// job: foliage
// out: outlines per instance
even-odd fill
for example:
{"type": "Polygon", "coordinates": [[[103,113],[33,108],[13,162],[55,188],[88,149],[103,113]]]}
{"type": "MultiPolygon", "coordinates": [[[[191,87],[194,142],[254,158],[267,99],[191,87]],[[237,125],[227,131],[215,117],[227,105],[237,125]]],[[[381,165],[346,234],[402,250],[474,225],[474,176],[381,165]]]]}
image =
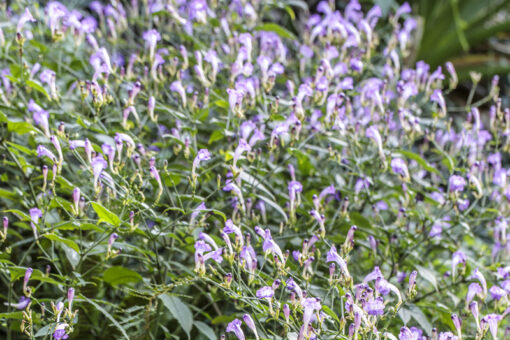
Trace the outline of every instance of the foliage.
{"type": "Polygon", "coordinates": [[[2,162],[0,204],[4,216],[0,260],[1,297],[7,305],[0,315],[2,338],[217,339],[224,334],[229,338],[292,339],[384,338],[419,339],[491,338],[503,335],[508,321],[509,266],[510,245],[506,235],[510,193],[507,182],[510,112],[500,106],[496,78],[489,96],[473,103],[473,91],[464,108],[448,108],[444,95],[457,84],[455,70],[448,64],[448,76],[420,61],[413,70],[402,66],[418,27],[406,4],[384,19],[378,6],[364,14],[356,1],[350,2],[341,13],[322,1],[316,13],[291,29],[282,27],[276,18],[303,18],[306,6],[298,1],[189,1],[171,2],[90,3],[88,10],[68,8],[55,1],[46,5],[15,3],[4,14],[0,43],[1,73],[0,118],[2,162]],[[489,122],[482,123],[477,106],[493,103],[489,122]],[[447,110],[467,113],[454,120],[447,116],[447,110]]]}
{"type": "MultiPolygon", "coordinates": [[[[441,65],[448,61],[452,61],[456,67],[461,80],[470,80],[469,72],[475,70],[488,77],[498,74],[508,73],[508,52],[501,48],[502,43],[497,40],[501,35],[510,31],[510,20],[508,20],[508,11],[510,7],[510,1],[504,0],[479,1],[473,0],[453,0],[441,1],[416,0],[409,1],[414,11],[420,18],[420,38],[417,50],[412,57],[416,60],[424,60],[433,67],[441,65]]],[[[385,9],[389,9],[404,1],[384,0],[375,0],[374,2],[379,4],[385,9]]]]}

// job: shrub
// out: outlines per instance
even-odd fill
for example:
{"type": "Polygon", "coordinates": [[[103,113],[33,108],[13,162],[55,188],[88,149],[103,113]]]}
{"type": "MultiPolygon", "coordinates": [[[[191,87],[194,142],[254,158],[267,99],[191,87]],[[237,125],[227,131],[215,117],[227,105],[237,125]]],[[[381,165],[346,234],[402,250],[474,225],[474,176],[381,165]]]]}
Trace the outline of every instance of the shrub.
{"type": "Polygon", "coordinates": [[[364,14],[354,0],[341,13],[322,1],[315,14],[297,23],[297,34],[276,24],[274,17],[295,17],[294,8],[280,2],[190,1],[121,4],[117,0],[106,6],[92,1],[89,13],[49,1],[45,8],[12,5],[6,15],[1,37],[2,81],[0,107],[2,167],[0,197],[4,215],[0,267],[5,309],[0,315],[5,338],[24,337],[150,339],[202,337],[315,339],[359,338],[444,339],[496,337],[504,334],[510,287],[506,230],[510,192],[507,184],[510,111],[501,107],[496,78],[490,96],[474,103],[469,97],[465,108],[448,108],[443,84],[456,88],[455,69],[446,64],[447,74],[420,61],[413,67],[405,65],[416,25],[406,3],[384,19],[377,5],[364,14]],[[492,103],[487,120],[481,116],[478,106],[492,103]],[[448,110],[468,114],[448,117],[448,110]]]}

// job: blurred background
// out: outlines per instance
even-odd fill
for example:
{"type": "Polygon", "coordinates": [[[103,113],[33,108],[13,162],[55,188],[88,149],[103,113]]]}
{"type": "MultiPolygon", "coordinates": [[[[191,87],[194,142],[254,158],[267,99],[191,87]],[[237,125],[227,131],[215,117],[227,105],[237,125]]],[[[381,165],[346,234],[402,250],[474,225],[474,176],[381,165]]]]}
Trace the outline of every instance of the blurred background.
{"type": "MultiPolygon", "coordinates": [[[[418,33],[414,42],[416,49],[415,53],[407,61],[410,65],[419,60],[423,60],[431,65],[431,70],[438,66],[443,66],[443,72],[445,62],[450,61],[455,65],[461,84],[456,92],[451,94],[450,99],[466,97],[464,92],[471,88],[470,72],[478,72],[482,77],[480,84],[477,88],[476,97],[483,97],[489,92],[492,77],[497,74],[500,78],[501,93],[504,98],[504,105],[510,106],[510,84],[509,80],[510,64],[510,0],[407,0],[412,8],[413,14],[418,19],[418,33]]],[[[396,8],[406,1],[400,0],[359,0],[363,8],[369,8],[376,4],[380,6],[385,16],[392,8],[396,8]]],[[[310,12],[314,13],[320,0],[306,0],[310,12]]],[[[336,8],[344,8],[348,1],[342,0],[336,0],[336,8]]]]}

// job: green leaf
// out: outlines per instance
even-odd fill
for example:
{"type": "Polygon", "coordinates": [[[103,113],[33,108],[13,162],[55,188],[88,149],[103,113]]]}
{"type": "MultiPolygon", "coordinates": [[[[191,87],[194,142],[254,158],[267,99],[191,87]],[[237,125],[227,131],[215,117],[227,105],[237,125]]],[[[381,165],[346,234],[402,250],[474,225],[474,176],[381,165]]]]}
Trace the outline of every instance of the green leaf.
{"type": "Polygon", "coordinates": [[[54,326],[55,328],[55,324],[49,324],[39,329],[34,336],[35,337],[40,337],[50,335],[52,330],[54,326]]]}
{"type": "Polygon", "coordinates": [[[116,286],[120,284],[134,283],[139,282],[143,280],[142,276],[138,273],[130,269],[124,267],[118,266],[108,268],[104,273],[103,276],[104,281],[108,283],[113,286],[116,286]]]}
{"type": "Polygon", "coordinates": [[[365,229],[371,229],[371,225],[368,219],[358,212],[354,211],[349,212],[349,216],[352,222],[357,226],[361,227],[365,229]]]}
{"type": "Polygon", "coordinates": [[[99,305],[93,301],[82,295],[80,295],[80,297],[90,304],[103,314],[104,314],[106,318],[110,320],[115,327],[121,332],[124,338],[129,340],[130,338],[124,329],[115,318],[99,305]]]}
{"type": "Polygon", "coordinates": [[[436,276],[433,271],[424,267],[417,265],[416,267],[418,271],[419,275],[417,276],[420,277],[420,276],[431,284],[436,290],[438,289],[436,276]]]}
{"type": "Polygon", "coordinates": [[[414,318],[425,332],[430,336],[432,332],[432,328],[433,328],[427,317],[419,307],[415,305],[410,305],[410,310],[411,308],[413,318],[414,318]]]}
{"type": "Polygon", "coordinates": [[[327,306],[323,304],[322,309],[326,314],[330,316],[340,324],[342,324],[341,323],[336,313],[327,306]]]}
{"type": "Polygon", "coordinates": [[[425,160],[419,155],[413,152],[404,150],[397,150],[397,152],[405,156],[410,159],[414,160],[419,164],[426,170],[430,172],[437,173],[435,174],[440,175],[440,173],[437,169],[433,167],[425,160]]]}
{"type": "Polygon", "coordinates": [[[103,222],[110,224],[116,227],[120,226],[121,222],[118,216],[98,203],[94,202],[91,202],[92,206],[94,210],[97,214],[99,218],[99,219],[98,223],[103,222]]]}
{"type": "Polygon", "coordinates": [[[181,301],[178,297],[169,295],[168,294],[164,294],[159,296],[159,297],[165,306],[179,323],[188,336],[189,338],[193,323],[193,317],[191,312],[188,306],[181,301]]]}
{"type": "Polygon", "coordinates": [[[25,122],[13,122],[9,121],[8,124],[8,131],[17,133],[18,134],[25,134],[36,130],[32,125],[32,124],[25,122]]]}
{"type": "Polygon", "coordinates": [[[281,37],[290,39],[294,40],[297,40],[297,37],[292,33],[286,29],[279,25],[274,23],[266,23],[255,27],[255,31],[268,31],[273,32],[277,34],[281,37]]]}
{"type": "Polygon", "coordinates": [[[401,307],[397,313],[401,319],[404,325],[408,325],[406,324],[410,321],[412,314],[410,310],[405,308],[406,307],[401,307]]]}
{"type": "Polygon", "coordinates": [[[212,328],[203,322],[199,321],[196,321],[194,324],[199,331],[209,339],[212,340],[217,340],[216,334],[212,328]]]}
{"type": "Polygon", "coordinates": [[[286,214],[282,208],[277,204],[268,198],[260,195],[257,197],[261,199],[268,204],[280,213],[283,217],[286,223],[287,221],[288,223],[288,218],[286,214]]]}
{"type": "Polygon", "coordinates": [[[3,319],[19,319],[19,320],[23,319],[23,312],[12,312],[8,313],[0,313],[0,320],[3,319]]]}
{"type": "Polygon", "coordinates": [[[62,244],[62,247],[69,261],[73,268],[74,270],[79,263],[80,259],[79,253],[71,248],[65,244],[62,244]]]}
{"type": "Polygon", "coordinates": [[[220,140],[224,138],[224,135],[222,131],[220,130],[215,130],[211,135],[208,142],[209,145],[215,142],[216,141],[220,140]]]}
{"type": "Polygon", "coordinates": [[[216,317],[210,322],[214,325],[221,324],[225,324],[230,322],[235,319],[235,316],[233,315],[228,316],[226,315],[221,315],[216,317]]]}
{"type": "Polygon", "coordinates": [[[80,252],[80,248],[79,247],[74,241],[67,239],[55,234],[44,234],[46,235],[42,235],[46,238],[52,240],[56,242],[60,242],[65,244],[78,253],[80,252]]]}
{"type": "Polygon", "coordinates": [[[36,82],[31,80],[27,80],[26,83],[26,85],[35,90],[45,95],[48,100],[51,100],[51,98],[46,91],[43,86],[36,82]]]}

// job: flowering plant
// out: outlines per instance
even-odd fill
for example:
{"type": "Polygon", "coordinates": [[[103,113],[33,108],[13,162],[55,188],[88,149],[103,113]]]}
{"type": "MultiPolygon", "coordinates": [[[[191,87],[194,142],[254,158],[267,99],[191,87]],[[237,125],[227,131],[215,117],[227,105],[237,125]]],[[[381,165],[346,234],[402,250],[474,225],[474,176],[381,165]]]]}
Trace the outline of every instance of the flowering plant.
{"type": "Polygon", "coordinates": [[[317,13],[296,22],[295,33],[277,24],[272,17],[306,17],[301,1],[175,1],[90,3],[89,11],[73,9],[53,0],[44,7],[12,5],[4,14],[7,24],[0,31],[0,56],[3,63],[0,102],[2,168],[0,194],[3,219],[0,270],[5,303],[1,333],[11,340],[19,331],[28,337],[150,339],[172,338],[339,339],[448,339],[502,337],[508,320],[510,284],[508,225],[510,190],[505,166],[510,145],[510,110],[502,108],[495,77],[490,95],[474,102],[476,82],[464,108],[451,108],[444,95],[457,86],[457,76],[451,63],[433,70],[423,62],[407,65],[417,24],[406,3],[384,18],[378,5],[364,11],[356,0],[350,1],[341,11],[325,1],[318,4],[317,13]],[[483,119],[479,110],[488,106],[489,118],[483,119]],[[448,116],[448,111],[465,112],[465,116],[448,116]]]}

